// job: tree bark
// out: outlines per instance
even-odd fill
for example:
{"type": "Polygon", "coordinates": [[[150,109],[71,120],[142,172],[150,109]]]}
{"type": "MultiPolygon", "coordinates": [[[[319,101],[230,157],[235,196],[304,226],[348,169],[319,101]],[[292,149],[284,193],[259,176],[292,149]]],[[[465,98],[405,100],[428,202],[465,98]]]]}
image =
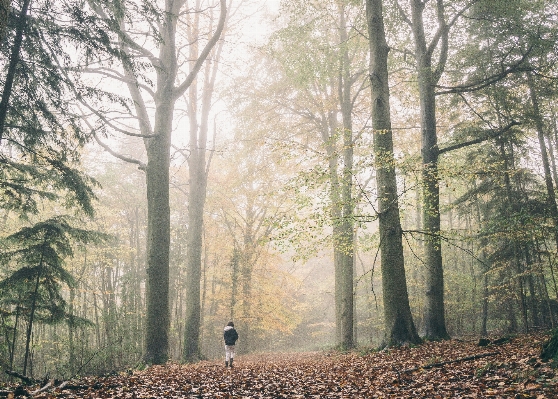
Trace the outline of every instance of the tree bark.
{"type": "Polygon", "coordinates": [[[345,7],[339,5],[340,22],[339,33],[341,52],[339,75],[338,94],[342,119],[342,138],[343,148],[342,152],[343,162],[341,185],[341,219],[335,222],[339,224],[339,263],[335,266],[341,269],[336,274],[337,278],[335,284],[337,293],[336,296],[340,302],[338,308],[340,313],[338,319],[340,323],[340,346],[344,349],[349,349],[355,347],[354,336],[354,223],[353,217],[354,203],[352,195],[353,163],[352,103],[352,97],[351,93],[352,81],[348,48],[349,37],[347,31],[347,24],[345,14],[345,7]]]}
{"type": "MultiPolygon", "coordinates": [[[[209,118],[209,113],[211,109],[217,71],[221,51],[224,41],[221,41],[213,53],[214,59],[206,62],[201,97],[201,104],[199,104],[198,95],[197,81],[193,80],[189,90],[189,102],[188,106],[190,126],[189,139],[190,155],[188,159],[189,173],[188,224],[187,236],[186,293],[187,293],[184,338],[183,360],[189,362],[201,359],[200,344],[201,312],[201,295],[200,286],[202,262],[203,230],[203,219],[207,188],[207,178],[212,157],[207,158],[207,142],[209,118]],[[198,115],[198,106],[200,110],[198,115]]],[[[190,49],[191,71],[196,67],[196,61],[201,57],[198,52],[197,39],[199,35],[199,22],[196,14],[190,35],[193,42],[190,49]]]]}
{"type": "Polygon", "coordinates": [[[397,187],[390,112],[387,59],[389,49],[385,37],[381,0],[367,0],[366,7],[370,47],[370,70],[372,117],[377,184],[382,278],[384,305],[385,340],[384,345],[389,346],[420,342],[413,320],[410,309],[406,280],[397,187]]]}
{"type": "Polygon", "coordinates": [[[547,203],[550,216],[553,221],[553,234],[556,245],[558,249],[558,207],[556,202],[556,198],[548,152],[545,141],[544,126],[539,104],[539,100],[537,94],[532,74],[528,72],[527,79],[533,110],[533,115],[535,122],[541,154],[541,158],[543,165],[544,175],[547,192],[547,203]]]}
{"type": "Polygon", "coordinates": [[[154,130],[156,136],[146,140],[146,145],[148,161],[146,168],[148,222],[147,233],[147,308],[146,331],[146,348],[144,360],[149,364],[164,364],[168,359],[168,333],[170,325],[169,292],[170,213],[169,192],[170,140],[172,125],[172,113],[174,104],[171,99],[172,87],[175,75],[172,70],[166,73],[160,72],[158,81],[160,88],[157,93],[154,130]]]}
{"type": "MultiPolygon", "coordinates": [[[[16,30],[16,34],[10,57],[7,74],[2,93],[2,97],[0,101],[0,142],[2,141],[7,114],[14,81],[16,73],[16,69],[20,59],[20,53],[25,29],[27,25],[27,14],[30,3],[31,0],[24,0],[22,6],[18,19],[16,30]]],[[[3,7],[7,1],[3,1],[3,7]]]]}
{"type": "MultiPolygon", "coordinates": [[[[412,28],[414,38],[418,86],[420,101],[421,123],[421,134],[422,142],[421,147],[423,166],[422,176],[423,180],[423,221],[425,236],[424,244],[427,279],[426,277],[425,337],[432,340],[449,338],[445,323],[443,270],[440,231],[439,187],[438,164],[438,147],[437,142],[436,119],[435,84],[440,71],[434,71],[432,64],[432,49],[427,47],[423,19],[423,12],[425,4],[422,0],[411,0],[412,28]]],[[[438,9],[439,21],[443,23],[443,9],[438,9]]],[[[438,8],[442,3],[438,1],[438,8]]]]}
{"type": "Polygon", "coordinates": [[[4,40],[6,34],[6,30],[8,22],[9,17],[10,7],[11,0],[0,0],[0,42],[4,40]]]}

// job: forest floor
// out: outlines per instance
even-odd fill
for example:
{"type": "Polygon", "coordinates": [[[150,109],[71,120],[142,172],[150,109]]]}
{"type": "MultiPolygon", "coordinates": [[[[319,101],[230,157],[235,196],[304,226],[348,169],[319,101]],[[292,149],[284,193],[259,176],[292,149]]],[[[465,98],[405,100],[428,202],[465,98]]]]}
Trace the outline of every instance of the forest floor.
{"type": "Polygon", "coordinates": [[[323,352],[237,356],[232,369],[224,367],[224,362],[206,361],[189,365],[169,364],[107,377],[91,377],[69,382],[63,387],[54,387],[40,391],[40,386],[24,388],[36,398],[222,398],[454,398],[558,398],[558,369],[540,361],[539,357],[542,343],[549,338],[546,334],[531,334],[514,337],[508,342],[479,347],[476,342],[457,340],[426,343],[418,347],[392,349],[381,352],[323,352]]]}

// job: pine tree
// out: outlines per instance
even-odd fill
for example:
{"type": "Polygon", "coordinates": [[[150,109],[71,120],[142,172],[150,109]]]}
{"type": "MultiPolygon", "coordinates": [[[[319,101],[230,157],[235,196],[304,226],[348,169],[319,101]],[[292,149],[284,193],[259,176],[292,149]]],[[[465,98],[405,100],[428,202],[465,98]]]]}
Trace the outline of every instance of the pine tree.
{"type": "MultiPolygon", "coordinates": [[[[63,322],[74,325],[85,321],[67,312],[68,305],[61,292],[63,285],[71,288],[76,285],[72,276],[65,267],[65,260],[73,256],[75,243],[89,243],[107,237],[101,234],[73,227],[68,217],[59,216],[25,227],[1,240],[3,249],[0,259],[1,264],[9,271],[0,282],[0,304],[4,314],[15,318],[24,317],[27,321],[27,329],[25,339],[25,352],[22,372],[25,376],[29,362],[30,345],[34,322],[40,322],[53,324],[63,322]]],[[[15,328],[13,334],[18,334],[15,328]]],[[[12,354],[15,348],[11,348],[12,354]]]]}

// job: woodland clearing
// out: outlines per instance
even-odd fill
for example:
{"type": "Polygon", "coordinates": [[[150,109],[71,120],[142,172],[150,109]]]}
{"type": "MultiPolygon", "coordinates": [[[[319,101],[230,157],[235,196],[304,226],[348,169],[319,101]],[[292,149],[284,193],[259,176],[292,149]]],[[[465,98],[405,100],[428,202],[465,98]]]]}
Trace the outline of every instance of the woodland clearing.
{"type": "Polygon", "coordinates": [[[458,340],[427,342],[417,347],[395,348],[379,352],[372,351],[291,353],[279,354],[255,354],[236,357],[234,368],[225,368],[222,361],[206,361],[184,365],[170,363],[160,366],[153,366],[141,371],[130,371],[102,377],[86,377],[62,383],[51,381],[49,387],[39,384],[24,387],[2,386],[2,396],[14,398],[27,396],[37,398],[229,398],[537,398],[558,398],[558,373],[552,362],[542,362],[539,357],[542,345],[550,337],[545,334],[528,334],[502,340],[501,344],[478,345],[478,341],[458,340]]]}

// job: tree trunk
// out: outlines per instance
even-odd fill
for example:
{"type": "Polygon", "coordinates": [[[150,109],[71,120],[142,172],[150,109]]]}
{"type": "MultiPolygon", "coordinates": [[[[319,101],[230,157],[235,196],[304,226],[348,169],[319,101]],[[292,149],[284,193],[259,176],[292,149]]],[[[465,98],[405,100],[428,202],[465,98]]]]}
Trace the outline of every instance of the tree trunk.
{"type": "MultiPolygon", "coordinates": [[[[29,6],[31,0],[24,0],[22,6],[18,19],[16,30],[16,34],[10,57],[7,74],[2,93],[2,97],[0,101],[0,142],[2,141],[7,114],[14,81],[20,57],[20,53],[25,29],[27,25],[27,14],[29,6]]],[[[9,6],[9,1],[2,0],[2,12],[5,11],[6,2],[9,6]]]]}
{"type": "Polygon", "coordinates": [[[201,271],[203,220],[203,216],[206,188],[206,181],[204,169],[200,170],[200,161],[205,167],[205,158],[199,161],[194,153],[198,152],[193,149],[189,159],[190,170],[190,190],[188,212],[188,219],[187,248],[186,287],[187,296],[186,305],[186,320],[184,334],[184,341],[183,360],[189,362],[199,360],[200,356],[199,342],[200,322],[200,291],[201,271]]]}
{"type": "MultiPolygon", "coordinates": [[[[14,359],[15,353],[16,344],[17,340],[18,326],[20,315],[20,306],[17,306],[16,309],[15,321],[14,323],[13,334],[10,345],[9,346],[9,351],[10,361],[9,359],[10,370],[13,370],[14,359]]],[[[18,303],[21,303],[21,297],[19,297],[18,303]]]]}
{"type": "MultiPolygon", "coordinates": [[[[240,261],[241,282],[242,290],[242,316],[248,320],[252,319],[252,282],[254,267],[257,260],[257,255],[255,252],[255,233],[254,229],[256,214],[254,206],[254,198],[251,192],[246,195],[246,211],[243,220],[245,221],[243,235],[243,243],[240,261]]],[[[251,323],[246,323],[243,328],[243,336],[245,340],[243,346],[246,351],[251,351],[253,343],[251,323]]]]}
{"type": "MultiPolygon", "coordinates": [[[[183,360],[187,362],[197,361],[201,358],[200,346],[201,310],[201,293],[200,289],[202,258],[203,232],[203,217],[205,205],[207,186],[207,179],[211,157],[207,161],[207,142],[209,115],[211,108],[217,71],[221,51],[224,41],[221,41],[213,55],[213,59],[206,62],[201,97],[201,104],[199,104],[197,82],[195,78],[190,86],[188,110],[190,124],[189,139],[190,155],[188,159],[189,172],[190,176],[189,183],[187,245],[186,284],[186,314],[184,338],[183,360]],[[198,115],[198,106],[201,110],[198,115]]],[[[197,39],[199,35],[199,22],[197,13],[190,31],[190,37],[193,43],[190,48],[191,71],[193,71],[200,56],[198,52],[197,39]]]]}
{"type": "Polygon", "coordinates": [[[547,192],[547,203],[550,216],[553,221],[553,234],[556,245],[558,249],[558,207],[556,202],[556,198],[548,152],[545,141],[544,126],[542,116],[540,112],[539,102],[532,74],[528,72],[527,77],[529,89],[533,110],[533,117],[535,118],[535,122],[541,154],[541,158],[543,165],[545,181],[547,192]]]}
{"type": "MultiPolygon", "coordinates": [[[[70,373],[74,373],[76,368],[76,361],[75,363],[76,356],[75,339],[76,331],[76,327],[74,323],[71,318],[68,324],[68,350],[69,362],[68,362],[70,373]]],[[[75,315],[75,307],[74,305],[76,300],[75,295],[75,288],[70,288],[69,309],[69,314],[75,315]]]]}
{"type": "MultiPolygon", "coordinates": [[[[169,292],[170,219],[169,188],[170,142],[173,103],[170,99],[171,93],[168,86],[172,87],[174,73],[168,73],[168,80],[161,82],[163,87],[157,93],[157,99],[154,132],[156,136],[146,140],[146,145],[148,161],[146,169],[148,221],[147,236],[147,305],[145,362],[149,364],[164,364],[168,359],[168,334],[170,325],[169,292]]],[[[159,77],[159,81],[164,80],[163,76],[159,77]]]]}
{"type": "MultiPolygon", "coordinates": [[[[486,253],[486,249],[488,245],[488,238],[482,237],[480,242],[481,256],[480,260],[482,273],[482,293],[483,291],[482,300],[481,323],[480,333],[481,337],[486,337],[488,334],[487,330],[489,297],[490,292],[489,289],[489,278],[488,274],[490,270],[490,266],[487,264],[488,260],[486,253]]],[[[486,207],[483,207],[484,212],[481,212],[480,198],[477,197],[475,201],[475,218],[478,226],[481,227],[483,222],[487,217],[486,212],[486,207]]],[[[474,189],[477,190],[477,185],[474,181],[474,189]]]]}
{"type": "Polygon", "coordinates": [[[4,40],[6,34],[6,30],[8,22],[10,10],[10,6],[11,0],[0,0],[0,42],[4,40]]]}
{"type": "Polygon", "coordinates": [[[436,127],[435,79],[432,63],[432,54],[431,49],[427,48],[422,14],[426,3],[421,0],[411,0],[412,16],[412,28],[415,44],[415,49],[418,87],[420,100],[422,143],[421,147],[423,166],[422,176],[423,180],[423,221],[425,236],[424,242],[426,271],[427,275],[426,281],[425,332],[425,337],[432,340],[450,338],[446,329],[444,303],[444,287],[440,229],[438,158],[437,132],[436,127]]]}
{"type": "Polygon", "coordinates": [[[341,304],[342,302],[340,281],[342,281],[343,263],[343,256],[340,243],[342,235],[340,223],[342,212],[339,175],[338,168],[338,156],[336,148],[336,139],[335,134],[337,122],[333,115],[333,112],[330,112],[326,121],[322,120],[321,132],[328,160],[328,171],[330,187],[330,197],[331,207],[329,216],[332,223],[333,251],[335,290],[334,294],[335,310],[335,324],[336,328],[335,341],[341,344],[342,338],[342,332],[341,328],[342,324],[341,316],[342,312],[341,304]]]}
{"type": "MultiPolygon", "coordinates": [[[[523,330],[527,333],[528,325],[527,313],[525,303],[525,298],[523,286],[523,269],[520,260],[520,249],[516,240],[513,240],[512,244],[513,258],[513,268],[509,271],[511,279],[516,281],[516,296],[517,296],[523,323],[523,330]],[[512,269],[515,269],[516,276],[514,276],[512,269]]],[[[511,156],[507,154],[504,141],[500,141],[499,150],[503,162],[504,176],[504,182],[510,213],[514,215],[518,213],[518,204],[515,196],[513,192],[510,176],[512,173],[513,164],[510,166],[510,160],[513,161],[513,150],[511,156]]],[[[510,325],[510,332],[516,332],[518,328],[515,313],[513,310],[513,303],[510,298],[508,301],[508,313],[510,325]]],[[[510,286],[510,291],[514,288],[510,286]]]]}
{"type": "Polygon", "coordinates": [[[381,0],[367,0],[366,9],[370,42],[370,69],[372,116],[372,120],[374,135],[374,149],[377,169],[376,175],[378,194],[378,202],[381,260],[382,280],[384,303],[385,340],[384,345],[400,345],[420,342],[411,314],[406,281],[402,240],[402,232],[400,220],[392,136],[389,97],[387,58],[389,49],[385,37],[381,0]]]}
{"type": "Polygon", "coordinates": [[[30,352],[30,345],[33,327],[34,317],[38,296],[38,292],[40,284],[40,280],[42,269],[43,263],[43,259],[41,259],[35,281],[35,287],[33,293],[31,307],[28,322],[26,337],[26,341],[24,359],[23,369],[22,374],[26,375],[28,363],[30,352]]]}
{"type": "Polygon", "coordinates": [[[354,201],[352,197],[353,159],[352,106],[352,98],[351,94],[352,80],[350,72],[350,62],[348,50],[348,43],[349,39],[344,6],[339,6],[340,21],[339,34],[341,50],[341,62],[339,74],[338,94],[342,118],[343,165],[341,183],[341,219],[335,222],[339,224],[339,264],[340,270],[336,274],[339,278],[336,282],[336,288],[339,292],[337,296],[340,301],[339,308],[340,313],[338,319],[340,323],[340,346],[344,349],[349,349],[355,347],[354,336],[354,227],[353,213],[354,207],[354,201]]]}

